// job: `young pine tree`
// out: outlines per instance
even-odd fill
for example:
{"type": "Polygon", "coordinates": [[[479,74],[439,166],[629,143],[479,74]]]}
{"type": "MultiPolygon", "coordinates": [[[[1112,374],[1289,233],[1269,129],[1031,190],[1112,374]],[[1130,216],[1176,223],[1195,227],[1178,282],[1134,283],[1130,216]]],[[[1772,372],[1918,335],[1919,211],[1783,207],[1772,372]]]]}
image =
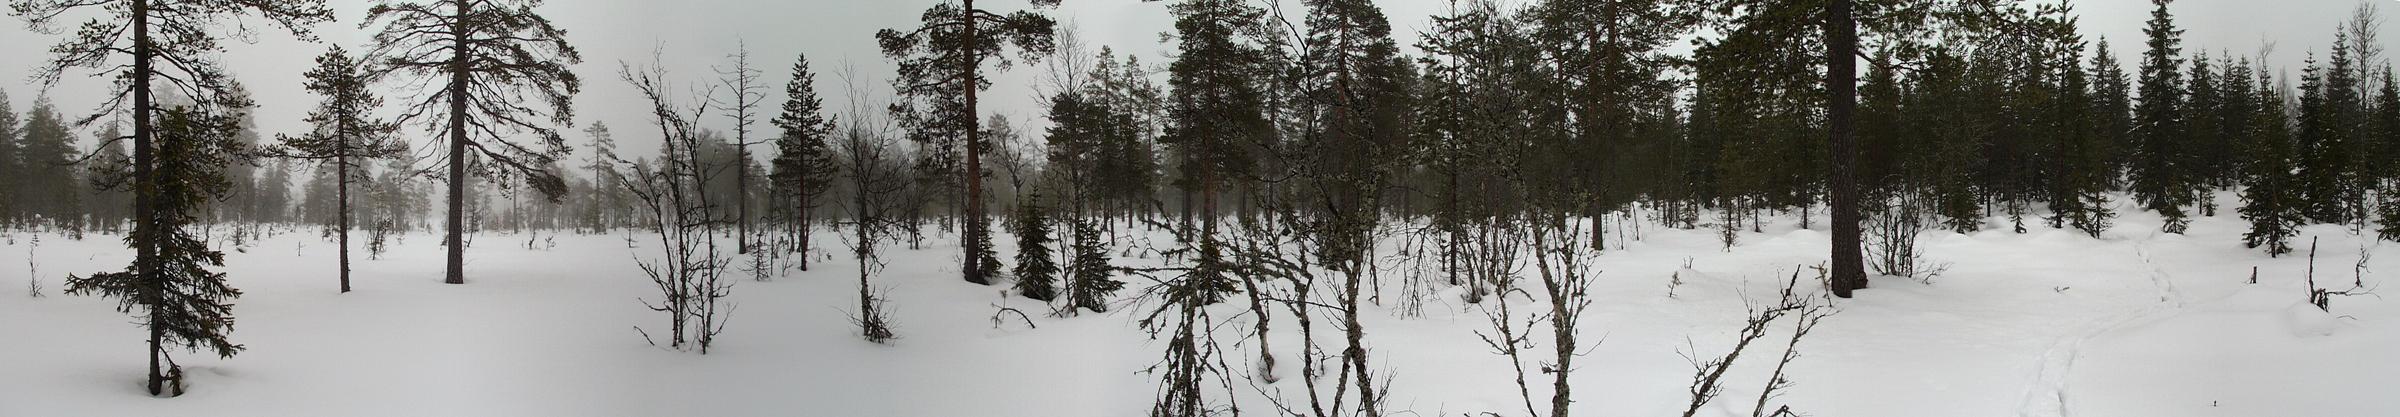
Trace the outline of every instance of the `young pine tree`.
{"type": "Polygon", "coordinates": [[[1041,197],[1037,194],[1027,198],[1021,203],[1015,230],[1018,240],[1017,264],[1013,272],[1016,279],[1015,290],[1025,297],[1047,302],[1057,298],[1056,284],[1059,268],[1048,245],[1055,241],[1052,230],[1044,210],[1037,202],[1041,197]]]}
{"type": "Polygon", "coordinates": [[[314,126],[314,131],[307,135],[281,138],[281,145],[272,151],[285,157],[323,161],[329,163],[335,180],[337,228],[339,248],[339,272],[340,292],[351,291],[350,269],[351,191],[354,181],[364,179],[364,164],[370,159],[396,157],[406,150],[392,139],[398,127],[371,115],[382,102],[373,92],[362,62],[337,46],[317,58],[318,67],[306,73],[308,90],[322,97],[318,107],[305,119],[314,126]]]}
{"type": "Polygon", "coordinates": [[[802,271],[808,271],[813,227],[814,209],[823,203],[819,200],[832,188],[836,166],[835,155],[828,142],[836,129],[836,121],[824,114],[823,101],[814,88],[815,76],[804,54],[794,64],[792,77],[786,88],[787,100],[782,107],[782,113],[771,122],[782,129],[782,135],[773,141],[779,153],[771,162],[773,171],[768,177],[779,192],[788,227],[793,233],[797,251],[801,254],[799,266],[802,271]]]}

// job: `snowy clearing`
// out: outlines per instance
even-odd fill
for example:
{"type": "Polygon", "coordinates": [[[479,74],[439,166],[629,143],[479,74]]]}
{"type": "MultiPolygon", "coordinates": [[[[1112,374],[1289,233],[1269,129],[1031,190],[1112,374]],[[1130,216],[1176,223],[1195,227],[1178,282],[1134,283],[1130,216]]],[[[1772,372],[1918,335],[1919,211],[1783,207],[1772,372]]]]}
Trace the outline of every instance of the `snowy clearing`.
{"type": "MultiPolygon", "coordinates": [[[[664,321],[636,301],[656,294],[631,261],[655,248],[628,249],[624,235],[555,235],[555,249],[524,249],[525,235],[483,233],[470,248],[468,285],[442,285],[438,238],[413,234],[380,259],[359,262],[355,294],[335,293],[333,247],[311,228],[290,229],[227,254],[230,281],[241,290],[233,339],[250,350],[230,360],[183,354],[191,392],[177,399],[150,398],[142,392],[141,333],[108,299],[56,294],[64,274],[120,269],[128,257],[116,237],[10,234],[1,249],[0,358],[0,416],[127,415],[458,415],[1127,416],[1148,412],[1156,381],[1139,371],[1157,361],[1163,348],[1137,327],[1138,307],[1060,319],[1035,302],[958,280],[956,245],[937,238],[919,250],[894,249],[878,285],[889,286],[899,339],[888,346],[861,341],[848,318],[856,303],[854,264],[836,257],[767,282],[738,282],[729,326],[709,355],[675,353],[646,344],[634,328],[664,321]],[[1000,305],[1032,312],[1033,329],[1011,316],[994,328],[1000,305]],[[37,267],[48,296],[25,297],[25,276],[37,267]]],[[[1934,232],[1925,239],[1931,258],[1952,265],[1930,284],[1881,276],[1801,344],[1803,355],[1787,372],[1796,385],[1775,402],[1817,416],[2366,416],[2400,409],[2389,389],[2400,376],[2400,312],[2379,297],[2335,297],[2331,315],[2304,304],[2307,251],[2275,259],[2237,244],[2246,224],[2229,214],[2198,220],[2186,236],[2157,234],[2154,214],[2132,212],[2102,239],[2040,227],[2027,234],[1934,232]]],[[[1725,252],[1710,231],[1644,227],[1641,238],[1601,255],[1586,345],[1601,339],[1574,372],[1578,415],[1673,416],[1685,407],[1693,368],[1680,351],[1714,355],[1727,348],[1744,317],[1743,300],[1769,297],[1796,267],[1821,262],[1828,240],[1819,230],[1799,230],[1787,215],[1725,252]]],[[[1418,318],[1402,315],[1401,273],[1387,273],[1365,324],[1375,366],[1390,378],[1390,408],[1425,416],[1523,412],[1507,363],[1474,333],[1487,327],[1481,307],[1460,302],[1457,289],[1436,290],[1418,318]]],[[[1782,344],[1777,342],[1737,363],[1725,393],[1701,415],[1747,415],[1782,344]]],[[[2348,286],[2365,240],[2335,226],[2313,226],[2301,238],[2320,237],[2316,278],[2348,286]]],[[[1274,414],[1261,392],[1298,392],[1297,367],[1285,366],[1278,383],[1235,379],[1244,413],[1274,414]]],[[[2377,271],[2400,270],[2400,250],[2372,246],[2366,285],[2377,286],[2377,271]]],[[[1286,326],[1271,334],[1284,362],[1297,362],[1297,331],[1286,326]]],[[[1257,348],[1226,336],[1227,362],[1251,361],[1257,348]]],[[[1211,306],[1225,318],[1246,312],[1239,301],[1211,306]]],[[[1230,336],[1246,319],[1221,322],[1230,336]]],[[[1119,264],[1157,264],[1138,255],[1119,264]]]]}

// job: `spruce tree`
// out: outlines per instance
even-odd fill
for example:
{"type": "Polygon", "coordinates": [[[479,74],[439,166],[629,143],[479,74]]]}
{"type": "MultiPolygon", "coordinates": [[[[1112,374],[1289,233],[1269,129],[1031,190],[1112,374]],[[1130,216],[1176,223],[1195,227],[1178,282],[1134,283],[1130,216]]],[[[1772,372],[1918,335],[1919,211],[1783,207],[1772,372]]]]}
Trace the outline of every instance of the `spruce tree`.
{"type": "Polygon", "coordinates": [[[2102,147],[2098,149],[2110,170],[2105,176],[2112,190],[2119,185],[2121,172],[2117,167],[2130,166],[2132,152],[2139,147],[2134,141],[2134,125],[2130,117],[2132,109],[2131,83],[2104,37],[2098,42],[2090,62],[2090,72],[2093,78],[2093,109],[2096,115],[2096,123],[2102,147]]]}
{"type": "Polygon", "coordinates": [[[2369,172],[2370,180],[2376,185],[2378,234],[2381,239],[2400,241],[2400,85],[2391,67],[2387,65],[2381,72],[2381,80],[2376,94],[2374,122],[2377,134],[2374,138],[2374,151],[2367,166],[2374,170],[2369,172]]]}
{"type": "Polygon", "coordinates": [[[1114,293],[1123,287],[1124,283],[1114,278],[1115,267],[1110,264],[1111,255],[1106,241],[1101,238],[1099,228],[1088,220],[1073,222],[1074,247],[1068,276],[1072,279],[1069,290],[1069,311],[1088,309],[1095,312],[1106,312],[1109,308],[1109,301],[1114,293]]]}
{"type": "MultiPolygon", "coordinates": [[[[2244,235],[2245,247],[2264,248],[2272,257],[2291,252],[2289,240],[2305,222],[2293,169],[2293,143],[2284,124],[2285,112],[2282,99],[2275,89],[2261,88],[2256,100],[2260,102],[2257,148],[2251,152],[2243,182],[2244,205],[2239,210],[2243,217],[2251,223],[2251,230],[2244,235]]],[[[2301,95],[2301,137],[2305,140],[2325,129],[2324,104],[2321,69],[2311,59],[2304,71],[2301,95]]],[[[2269,86],[2272,77],[2262,72],[2257,82],[2262,86],[2269,86]]]]}
{"type": "MultiPolygon", "coordinates": [[[[24,173],[19,161],[20,147],[18,131],[19,118],[5,89],[0,89],[0,193],[19,196],[18,179],[24,173]]],[[[13,198],[0,198],[0,227],[6,227],[17,221],[20,215],[18,202],[13,198]]]]}
{"type": "Polygon", "coordinates": [[[2319,74],[2321,82],[2323,128],[2316,136],[2304,139],[2299,163],[2303,211],[2308,218],[2316,222],[2340,224],[2362,219],[2366,186],[2359,175],[2363,167],[2354,164],[2365,152],[2361,146],[2363,129],[2366,125],[2364,102],[2356,88],[2362,81],[2355,78],[2358,64],[2347,40],[2347,31],[2336,31],[2336,41],[2328,58],[2329,64],[2319,74]]]}
{"type": "Polygon", "coordinates": [[[2099,114],[2096,98],[2088,75],[2081,66],[2083,44],[2077,43],[2070,46],[2061,69],[2060,93],[2049,106],[2057,115],[2058,124],[2051,153],[2055,174],[2050,176],[2051,228],[2071,227],[2097,239],[2111,225],[2115,215],[2106,192],[2113,176],[2113,167],[2106,159],[2107,138],[2104,125],[2105,115],[2099,114]]]}
{"type": "Polygon", "coordinates": [[[1060,271],[1049,245],[1054,242],[1052,228],[1043,208],[1039,205],[1040,195],[1035,194],[1027,198],[1021,199],[1019,212],[1016,217],[1016,230],[1018,249],[1013,274],[1016,280],[1015,289],[1020,295],[1037,300],[1052,301],[1057,295],[1057,277],[1060,271]]]}
{"type": "Polygon", "coordinates": [[[2185,138],[2181,139],[2186,150],[2175,164],[2181,166],[2178,170],[2190,176],[2182,179],[2191,192],[2200,195],[2196,200],[2200,216],[2214,216],[2216,211],[2214,200],[2206,194],[2207,185],[2216,182],[2216,176],[2221,175],[2217,163],[2227,156],[2217,154],[2227,146],[2221,115],[2227,100],[2212,61],[2204,52],[2190,57],[2189,77],[2185,106],[2182,110],[2185,120],[2185,138]]]}
{"type": "Polygon", "coordinates": [[[2131,192],[2145,208],[2160,213],[2165,219],[2162,231],[2181,235],[2190,223],[2184,207],[2192,204],[2195,197],[2186,168],[2186,155],[2189,148],[2186,109],[2186,94],[2181,69],[2180,35],[2184,32],[2174,25],[2168,6],[2171,0],[2152,0],[2156,7],[2143,32],[2149,37],[2139,70],[2140,94],[2134,117],[2134,130],[2137,146],[2131,154],[2131,192]]]}
{"type": "Polygon", "coordinates": [[[17,150],[16,161],[23,169],[14,177],[18,187],[12,199],[23,205],[29,215],[61,227],[71,226],[73,219],[79,218],[82,210],[77,191],[80,187],[71,168],[80,154],[73,145],[76,139],[70,123],[59,114],[49,100],[45,98],[36,100],[27,114],[19,135],[21,144],[17,150]]]}
{"type": "Polygon", "coordinates": [[[553,203],[564,197],[564,178],[547,169],[570,151],[557,127],[573,125],[572,99],[582,84],[570,67],[582,62],[580,53],[564,39],[567,33],[534,11],[544,0],[379,0],[370,9],[362,28],[383,22],[367,55],[377,60],[375,77],[402,74],[422,80],[409,85],[432,91],[417,91],[425,98],[409,104],[397,123],[421,122],[429,133],[446,135],[447,187],[449,193],[443,243],[447,254],[444,283],[463,284],[469,160],[481,162],[474,174],[486,178],[518,178],[553,203]],[[536,141],[530,145],[509,140],[518,134],[529,134],[536,141]]]}
{"type": "Polygon", "coordinates": [[[304,40],[315,40],[308,26],[333,19],[323,0],[255,1],[189,0],[138,0],[119,3],[75,0],[10,0],[10,7],[29,27],[48,34],[60,33],[60,17],[97,14],[51,50],[52,54],[34,73],[44,85],[56,85],[69,70],[83,68],[115,80],[100,108],[76,121],[83,126],[105,116],[129,111],[133,124],[131,169],[127,186],[134,190],[133,213],[135,228],[125,239],[136,253],[129,271],[81,281],[86,291],[119,297],[121,310],[144,309],[142,322],[150,331],[150,370],[146,388],[153,396],[167,392],[172,366],[162,368],[166,344],[196,345],[203,340],[226,356],[239,349],[223,340],[229,322],[221,298],[236,293],[204,268],[210,263],[206,244],[182,227],[195,221],[206,192],[224,182],[214,173],[231,159],[207,157],[228,154],[213,139],[234,123],[206,123],[246,110],[250,103],[238,92],[213,55],[222,51],[219,33],[224,19],[259,18],[304,40]],[[202,105],[205,114],[193,114],[189,109],[163,113],[155,89],[176,91],[202,105]]]}
{"type": "Polygon", "coordinates": [[[150,385],[154,395],[182,395],[182,373],[167,350],[180,347],[191,353],[205,349],[222,357],[230,357],[245,349],[227,338],[234,323],[230,301],[243,293],[227,284],[225,273],[209,270],[223,267],[225,254],[216,250],[193,228],[211,200],[223,197],[230,189],[222,168],[238,161],[246,150],[232,137],[238,129],[233,118],[217,112],[246,106],[247,102],[231,101],[201,108],[179,106],[159,113],[157,146],[147,180],[119,181],[108,185],[118,187],[139,183],[154,187],[147,195],[149,213],[125,239],[129,245],[150,245],[154,258],[123,270],[67,279],[66,293],[118,298],[118,311],[142,314],[141,322],[149,328],[153,370],[150,385]]]}

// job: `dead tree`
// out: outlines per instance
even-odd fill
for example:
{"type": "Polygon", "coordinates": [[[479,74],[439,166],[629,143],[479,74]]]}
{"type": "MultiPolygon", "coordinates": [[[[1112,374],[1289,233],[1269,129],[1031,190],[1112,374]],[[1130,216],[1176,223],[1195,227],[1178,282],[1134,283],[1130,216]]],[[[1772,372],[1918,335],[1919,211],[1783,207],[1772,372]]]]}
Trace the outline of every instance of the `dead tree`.
{"type": "MultiPolygon", "coordinates": [[[[705,355],[715,336],[720,333],[732,306],[723,302],[733,284],[725,278],[732,259],[719,248],[715,235],[727,226],[725,219],[713,214],[715,208],[707,197],[705,185],[720,171],[708,168],[701,158],[699,148],[706,145],[696,124],[709,109],[705,93],[690,110],[681,109],[668,97],[672,93],[665,70],[655,65],[640,70],[626,63],[620,71],[622,78],[641,92],[652,107],[665,149],[655,166],[632,165],[631,174],[618,176],[624,187],[634,194],[664,252],[660,259],[637,262],[661,292],[661,300],[644,302],[650,308],[670,315],[669,348],[687,349],[687,339],[705,355]]],[[[655,345],[658,341],[643,330],[644,337],[655,345]]]]}
{"type": "MultiPolygon", "coordinates": [[[[1689,390],[1689,403],[1682,417],[1692,417],[1704,406],[1722,393],[1722,388],[1731,382],[1725,379],[1726,373],[1756,341],[1767,336],[1772,324],[1786,317],[1795,317],[1794,332],[1789,339],[1753,410],[1753,417],[1763,417],[1767,403],[1791,383],[1785,376],[1786,365],[1800,357],[1796,349],[1801,340],[1824,318],[1836,312],[1823,295],[1800,294],[1800,272],[1796,269],[1784,285],[1776,302],[1770,305],[1762,305],[1745,301],[1749,313],[1744,325],[1738,332],[1734,346],[1722,356],[1700,359],[1695,351],[1681,352],[1692,364],[1695,371],[1689,390]]],[[[1771,415],[1778,416],[1798,415],[1787,407],[1780,407],[1771,415]]],[[[1828,280],[1826,269],[1820,266],[1816,283],[1828,280]]]]}

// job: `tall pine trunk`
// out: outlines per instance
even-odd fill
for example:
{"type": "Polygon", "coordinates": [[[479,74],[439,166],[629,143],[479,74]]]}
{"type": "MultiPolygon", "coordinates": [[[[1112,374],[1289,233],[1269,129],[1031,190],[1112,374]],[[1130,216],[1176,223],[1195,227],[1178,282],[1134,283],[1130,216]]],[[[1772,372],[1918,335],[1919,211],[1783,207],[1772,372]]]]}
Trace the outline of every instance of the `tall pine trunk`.
{"type": "Polygon", "coordinates": [[[349,234],[351,226],[350,197],[349,199],[351,167],[349,163],[350,144],[346,135],[348,129],[343,129],[336,135],[344,135],[336,139],[342,142],[337,146],[336,153],[338,237],[340,265],[339,277],[340,283],[340,292],[347,293],[351,291],[351,275],[349,234]]]}
{"type": "Polygon", "coordinates": [[[1856,105],[1856,78],[1857,30],[1852,14],[1852,0],[1829,0],[1824,24],[1827,52],[1827,90],[1831,96],[1828,103],[1829,151],[1828,193],[1832,236],[1832,291],[1837,297],[1850,298],[1853,291],[1867,286],[1863,263],[1858,187],[1854,177],[1855,145],[1853,115],[1856,105]]]}
{"type": "Polygon", "coordinates": [[[159,222],[152,206],[158,187],[154,177],[156,127],[152,117],[155,111],[151,89],[154,51],[149,30],[149,0],[132,0],[131,12],[134,39],[133,86],[135,113],[134,214],[137,220],[133,234],[142,237],[133,242],[138,256],[135,262],[137,278],[144,283],[142,292],[135,296],[150,306],[148,351],[149,363],[147,388],[153,397],[162,393],[166,376],[161,367],[163,330],[157,324],[162,318],[156,306],[164,278],[158,271],[159,222]]]}
{"type": "Polygon", "coordinates": [[[467,136],[466,126],[468,69],[467,60],[467,19],[469,13],[467,0],[454,1],[456,19],[450,28],[453,39],[449,92],[450,106],[450,140],[448,154],[449,195],[447,221],[445,233],[445,248],[447,252],[445,284],[463,284],[463,250],[462,231],[464,222],[465,196],[465,156],[467,136]]]}

